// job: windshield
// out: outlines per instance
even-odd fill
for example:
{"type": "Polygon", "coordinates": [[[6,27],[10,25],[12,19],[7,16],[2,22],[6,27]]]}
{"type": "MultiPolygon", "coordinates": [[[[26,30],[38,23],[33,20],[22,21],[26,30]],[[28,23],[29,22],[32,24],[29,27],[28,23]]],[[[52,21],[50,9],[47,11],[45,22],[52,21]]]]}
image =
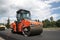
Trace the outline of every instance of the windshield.
{"type": "Polygon", "coordinates": [[[24,18],[25,19],[30,19],[30,13],[18,13],[17,16],[17,20],[20,20],[24,18]]]}
{"type": "Polygon", "coordinates": [[[30,14],[28,13],[24,13],[26,14],[22,14],[22,17],[28,19],[30,19],[30,14]]]}

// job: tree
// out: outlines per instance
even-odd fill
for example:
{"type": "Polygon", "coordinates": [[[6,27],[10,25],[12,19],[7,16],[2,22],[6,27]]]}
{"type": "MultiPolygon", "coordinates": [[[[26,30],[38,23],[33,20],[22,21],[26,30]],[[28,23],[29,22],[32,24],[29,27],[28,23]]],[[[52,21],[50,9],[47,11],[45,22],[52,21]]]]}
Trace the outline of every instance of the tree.
{"type": "Polygon", "coordinates": [[[59,27],[60,27],[60,19],[56,21],[56,26],[59,27]]]}
{"type": "Polygon", "coordinates": [[[6,26],[8,28],[10,28],[10,19],[8,18],[6,26]]]}
{"type": "Polygon", "coordinates": [[[51,15],[50,19],[51,23],[53,21],[53,17],[51,15]]]}
{"type": "Polygon", "coordinates": [[[55,26],[56,23],[53,18],[52,16],[50,17],[51,27],[55,27],[56,25],[55,26]]]}
{"type": "Polygon", "coordinates": [[[48,27],[50,26],[50,21],[48,19],[44,19],[46,20],[42,21],[43,23],[43,27],[47,28],[48,27]]]}

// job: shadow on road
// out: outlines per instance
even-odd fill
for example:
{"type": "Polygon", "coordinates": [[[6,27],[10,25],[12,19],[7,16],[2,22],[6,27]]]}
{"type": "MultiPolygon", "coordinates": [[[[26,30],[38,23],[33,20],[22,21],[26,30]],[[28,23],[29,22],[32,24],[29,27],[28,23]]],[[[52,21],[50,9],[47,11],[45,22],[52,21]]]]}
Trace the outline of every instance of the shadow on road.
{"type": "MultiPolygon", "coordinates": [[[[41,35],[42,34],[30,34],[32,35],[28,36],[29,37],[41,35]]],[[[14,33],[22,36],[25,36],[21,33],[14,33]]]]}
{"type": "Polygon", "coordinates": [[[0,35],[3,39],[8,40],[17,40],[17,39],[10,37],[6,35],[4,35],[0,33],[0,35]]]}

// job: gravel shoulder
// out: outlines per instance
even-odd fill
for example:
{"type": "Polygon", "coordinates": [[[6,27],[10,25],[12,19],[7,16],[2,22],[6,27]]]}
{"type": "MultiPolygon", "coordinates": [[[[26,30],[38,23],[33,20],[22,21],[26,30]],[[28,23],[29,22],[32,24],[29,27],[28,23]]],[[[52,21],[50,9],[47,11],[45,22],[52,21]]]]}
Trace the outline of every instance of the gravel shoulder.
{"type": "Polygon", "coordinates": [[[60,29],[60,28],[43,28],[43,30],[50,31],[59,31],[60,29]]]}

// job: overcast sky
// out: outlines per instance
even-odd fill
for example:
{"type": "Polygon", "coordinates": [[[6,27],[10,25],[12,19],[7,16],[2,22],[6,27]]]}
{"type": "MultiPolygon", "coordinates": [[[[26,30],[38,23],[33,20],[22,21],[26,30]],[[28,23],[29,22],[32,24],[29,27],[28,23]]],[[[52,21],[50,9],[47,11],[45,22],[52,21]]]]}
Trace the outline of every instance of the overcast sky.
{"type": "Polygon", "coordinates": [[[16,11],[20,9],[25,9],[30,11],[32,15],[31,14],[32,19],[37,19],[41,20],[48,19],[52,16],[54,17],[54,20],[60,19],[60,0],[0,0],[0,23],[5,23],[8,17],[11,19],[9,20],[15,20],[16,18],[15,19],[16,15],[16,11]]]}

